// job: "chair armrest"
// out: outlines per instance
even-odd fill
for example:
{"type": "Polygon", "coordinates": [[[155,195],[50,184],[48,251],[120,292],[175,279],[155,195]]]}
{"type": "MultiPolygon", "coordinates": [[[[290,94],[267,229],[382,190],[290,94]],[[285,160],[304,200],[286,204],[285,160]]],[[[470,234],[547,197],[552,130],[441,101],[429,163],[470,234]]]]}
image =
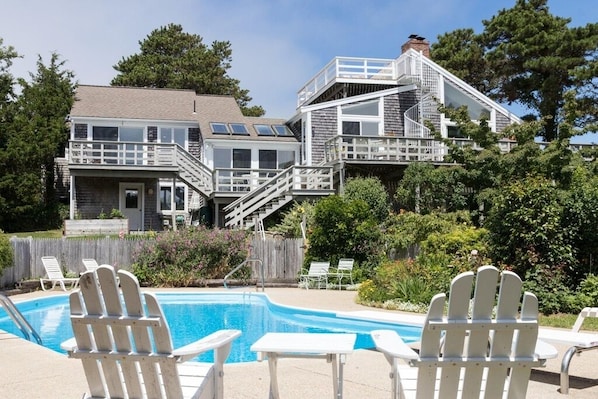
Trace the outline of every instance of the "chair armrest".
{"type": "Polygon", "coordinates": [[[391,330],[375,330],[371,332],[371,336],[375,344],[377,350],[381,352],[390,360],[390,358],[400,358],[406,360],[415,360],[419,358],[418,354],[409,346],[405,343],[395,331],[391,330]]]}
{"type": "Polygon", "coordinates": [[[199,354],[210,350],[214,350],[230,344],[236,338],[241,335],[241,330],[228,329],[230,330],[219,330],[199,340],[180,348],[175,349],[172,354],[181,362],[183,362],[195,357],[199,354]]]}
{"type": "Polygon", "coordinates": [[[77,347],[76,339],[77,338],[73,337],[61,343],[60,348],[68,352],[73,352],[77,347]]]}
{"type": "Polygon", "coordinates": [[[535,351],[535,355],[540,359],[546,360],[547,359],[558,358],[558,352],[556,348],[552,345],[545,342],[540,339],[538,339],[536,343],[535,351]]]}

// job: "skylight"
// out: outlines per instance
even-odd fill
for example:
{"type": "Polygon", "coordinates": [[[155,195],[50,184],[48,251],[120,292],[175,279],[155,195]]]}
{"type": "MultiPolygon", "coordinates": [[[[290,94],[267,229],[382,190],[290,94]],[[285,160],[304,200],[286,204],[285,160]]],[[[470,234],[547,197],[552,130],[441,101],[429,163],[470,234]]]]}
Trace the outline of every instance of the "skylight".
{"type": "Polygon", "coordinates": [[[292,132],[284,125],[272,125],[272,127],[276,132],[278,136],[293,136],[292,132]]]}
{"type": "Polygon", "coordinates": [[[226,124],[222,123],[217,123],[212,122],[210,125],[213,133],[216,134],[228,134],[230,133],[226,124]]]}
{"type": "Polygon", "coordinates": [[[254,127],[259,135],[262,136],[274,136],[274,132],[269,125],[261,125],[255,124],[254,127]]]}
{"type": "Polygon", "coordinates": [[[245,124],[241,123],[232,123],[229,125],[233,135],[249,135],[249,133],[245,124]]]}

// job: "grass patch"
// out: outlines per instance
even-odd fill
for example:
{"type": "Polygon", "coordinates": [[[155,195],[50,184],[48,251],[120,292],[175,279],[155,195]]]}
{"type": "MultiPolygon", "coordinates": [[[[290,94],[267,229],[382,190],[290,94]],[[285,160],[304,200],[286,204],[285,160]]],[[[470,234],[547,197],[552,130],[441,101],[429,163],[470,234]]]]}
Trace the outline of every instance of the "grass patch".
{"type": "MultiPolygon", "coordinates": [[[[539,320],[541,326],[563,328],[570,329],[573,325],[578,315],[576,314],[552,314],[554,315],[545,316],[541,315],[539,320]]],[[[580,331],[598,331],[598,318],[591,318],[593,317],[585,319],[580,331]]]]}
{"type": "Polygon", "coordinates": [[[55,229],[57,230],[40,231],[26,232],[8,233],[4,233],[4,235],[9,237],[15,236],[21,238],[31,237],[36,238],[62,238],[62,229],[55,229]]]}

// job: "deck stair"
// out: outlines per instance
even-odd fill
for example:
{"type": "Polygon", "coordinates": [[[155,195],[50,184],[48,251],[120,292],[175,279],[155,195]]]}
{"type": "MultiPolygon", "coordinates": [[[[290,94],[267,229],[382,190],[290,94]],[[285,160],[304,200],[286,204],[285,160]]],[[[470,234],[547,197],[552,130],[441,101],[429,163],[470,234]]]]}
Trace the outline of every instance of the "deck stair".
{"type": "Polygon", "coordinates": [[[227,227],[252,228],[258,223],[296,198],[301,196],[305,197],[326,196],[334,193],[333,180],[333,168],[329,166],[296,166],[289,167],[245,195],[239,198],[224,208],[227,227]]]}
{"type": "Polygon", "coordinates": [[[198,192],[207,197],[211,195],[213,191],[213,183],[212,170],[191,154],[178,146],[168,146],[163,149],[158,151],[158,157],[172,157],[175,161],[176,166],[178,166],[178,178],[193,189],[198,192]]]}

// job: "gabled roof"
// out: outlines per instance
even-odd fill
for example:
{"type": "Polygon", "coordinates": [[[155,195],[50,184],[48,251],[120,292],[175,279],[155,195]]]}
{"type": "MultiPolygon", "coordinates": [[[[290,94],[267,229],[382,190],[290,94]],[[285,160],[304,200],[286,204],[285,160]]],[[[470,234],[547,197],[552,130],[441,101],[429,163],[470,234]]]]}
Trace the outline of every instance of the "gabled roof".
{"type": "Polygon", "coordinates": [[[76,91],[75,102],[71,110],[71,117],[90,117],[124,119],[136,119],[182,121],[195,121],[196,117],[193,113],[194,100],[196,96],[194,90],[182,90],[102,86],[95,86],[79,85],[76,91]]]}
{"type": "Polygon", "coordinates": [[[254,124],[277,125],[284,125],[285,120],[277,118],[249,117],[244,116],[234,97],[222,95],[197,95],[191,90],[104,86],[81,85],[76,89],[75,102],[71,110],[70,118],[100,118],[133,120],[189,122],[198,124],[202,135],[204,139],[231,140],[287,141],[298,141],[293,137],[259,136],[254,128],[254,124]],[[249,135],[232,135],[212,134],[211,122],[230,124],[235,123],[246,124],[249,135]]]}

